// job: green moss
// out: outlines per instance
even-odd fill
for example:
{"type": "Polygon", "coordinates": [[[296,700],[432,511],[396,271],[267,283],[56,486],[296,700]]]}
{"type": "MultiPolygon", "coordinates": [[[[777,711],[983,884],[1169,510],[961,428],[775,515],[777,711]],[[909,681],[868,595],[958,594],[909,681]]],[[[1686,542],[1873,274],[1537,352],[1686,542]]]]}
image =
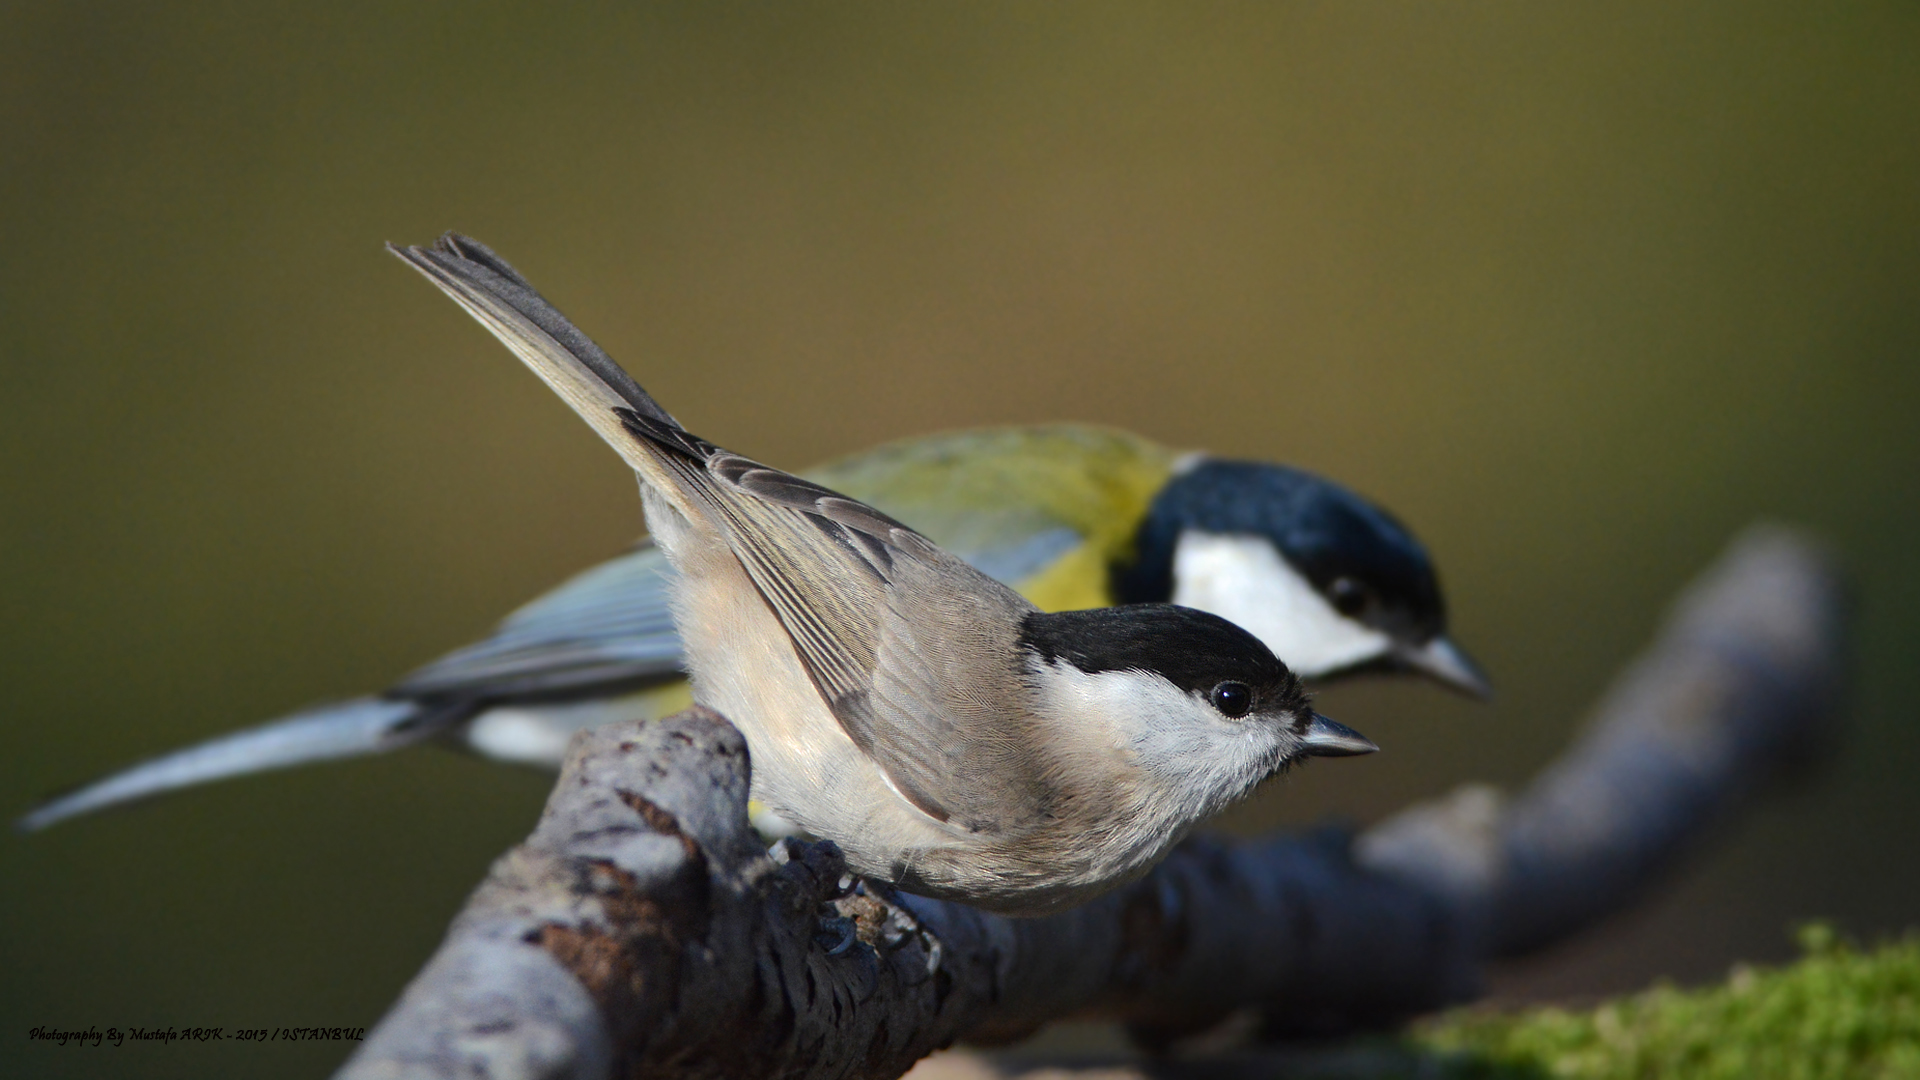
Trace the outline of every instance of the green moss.
{"type": "Polygon", "coordinates": [[[1697,1078],[1715,1080],[1920,1077],[1920,934],[1864,952],[1842,941],[1829,926],[1813,925],[1800,932],[1805,958],[1778,970],[1739,968],[1723,985],[1685,992],[1665,985],[1584,1011],[1544,1008],[1515,1013],[1458,1012],[1421,1026],[1409,1036],[1426,1074],[1465,1078],[1697,1078]]]}

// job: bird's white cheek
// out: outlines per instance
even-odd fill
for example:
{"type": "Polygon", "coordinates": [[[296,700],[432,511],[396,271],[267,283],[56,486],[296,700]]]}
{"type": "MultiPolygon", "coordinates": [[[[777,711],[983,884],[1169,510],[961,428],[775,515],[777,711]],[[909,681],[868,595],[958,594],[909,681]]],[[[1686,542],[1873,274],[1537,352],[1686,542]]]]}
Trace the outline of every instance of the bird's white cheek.
{"type": "Polygon", "coordinates": [[[1153,815],[1189,820],[1214,812],[1269,772],[1276,756],[1272,726],[1227,719],[1162,678],[1133,671],[1088,674],[1063,663],[1046,672],[1041,682],[1046,711],[1065,719],[1046,728],[1063,736],[1055,742],[1054,754],[1075,760],[1077,776],[1107,778],[1122,798],[1153,807],[1153,815]]]}
{"type": "Polygon", "coordinates": [[[1129,673],[1089,674],[1065,663],[1048,666],[1041,680],[1042,710],[1056,720],[1040,728],[1045,735],[1055,736],[1056,753],[1088,759],[1088,766],[1109,769],[1135,766],[1141,733],[1153,729],[1156,713],[1164,704],[1149,686],[1143,690],[1129,673]]]}
{"type": "Polygon", "coordinates": [[[1217,614],[1257,636],[1296,673],[1311,677],[1378,658],[1389,651],[1393,642],[1385,633],[1340,615],[1263,537],[1187,531],[1179,538],[1174,555],[1174,603],[1217,614]]]}

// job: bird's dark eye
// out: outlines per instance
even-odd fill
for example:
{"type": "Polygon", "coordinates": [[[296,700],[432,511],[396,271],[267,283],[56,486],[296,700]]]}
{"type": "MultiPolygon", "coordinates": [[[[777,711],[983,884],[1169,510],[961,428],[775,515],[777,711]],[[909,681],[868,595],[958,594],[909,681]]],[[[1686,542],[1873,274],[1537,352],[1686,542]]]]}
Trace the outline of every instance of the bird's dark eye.
{"type": "Polygon", "coordinates": [[[1334,579],[1328,587],[1328,595],[1335,609],[1345,616],[1358,617],[1370,604],[1370,591],[1365,585],[1353,578],[1343,576],[1334,579]]]}
{"type": "Polygon", "coordinates": [[[1215,686],[1210,693],[1210,702],[1217,711],[1230,718],[1242,718],[1252,709],[1253,698],[1252,689],[1245,684],[1235,681],[1223,681],[1215,686]]]}

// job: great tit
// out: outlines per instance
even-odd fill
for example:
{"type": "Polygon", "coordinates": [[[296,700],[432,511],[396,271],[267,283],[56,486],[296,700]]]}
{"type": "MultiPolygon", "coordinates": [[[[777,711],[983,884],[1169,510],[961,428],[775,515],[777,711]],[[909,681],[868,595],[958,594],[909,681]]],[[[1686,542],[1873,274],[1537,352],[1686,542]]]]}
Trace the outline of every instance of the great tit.
{"type": "MultiPolygon", "coordinates": [[[[1221,615],[1255,634],[1296,673],[1318,683],[1365,671],[1407,670],[1484,697],[1487,681],[1446,634],[1445,608],[1432,563],[1422,545],[1393,516],[1326,478],[1285,466],[1177,452],[1134,434],[1094,425],[1058,424],[966,430],[895,442],[812,469],[807,478],[881,510],[1052,612],[1130,603],[1170,602],[1221,615]]],[[[682,649],[668,610],[670,567],[658,546],[644,541],[627,553],[580,573],[507,617],[489,637],[427,665],[380,695],[327,705],[222,736],[143,762],[49,800],[16,823],[25,830],[173,789],[281,767],[383,752],[427,741],[450,742],[497,760],[557,769],[573,732],[613,720],[664,716],[689,704],[682,649]]]]}
{"type": "Polygon", "coordinates": [[[1313,711],[1301,682],[1257,637],[1220,616],[1173,604],[1134,604],[1050,614],[907,526],[839,492],[722,449],[690,433],[505,262],[472,240],[448,234],[432,248],[392,248],[508,346],[636,471],[650,533],[674,569],[670,607],[696,699],[740,727],[753,757],[754,796],[805,831],[838,844],[852,869],[914,891],[1017,916],[1041,915],[1079,903],[1143,874],[1190,828],[1301,758],[1371,753],[1372,742],[1313,711]]]}

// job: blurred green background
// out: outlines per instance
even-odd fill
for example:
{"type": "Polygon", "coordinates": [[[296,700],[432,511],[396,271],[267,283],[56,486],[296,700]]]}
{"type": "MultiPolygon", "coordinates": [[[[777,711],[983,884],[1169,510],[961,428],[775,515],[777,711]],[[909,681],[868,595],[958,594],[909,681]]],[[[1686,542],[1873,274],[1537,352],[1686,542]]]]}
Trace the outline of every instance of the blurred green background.
{"type": "MultiPolygon", "coordinates": [[[[787,467],[940,427],[1071,418],[1123,425],[1172,443],[1324,470],[1391,506],[1426,538],[1444,570],[1459,635],[1500,684],[1491,708],[1399,682],[1327,692],[1323,707],[1386,747],[1376,758],[1313,767],[1229,817],[1234,828],[1380,815],[1469,779],[1519,783],[1558,750],[1682,585],[1757,515],[1811,524],[1845,555],[1859,588],[1858,678],[1848,742],[1824,770],[1739,819],[1646,905],[1557,952],[1500,973],[1503,996],[1585,995],[1787,955],[1789,923],[1820,915],[1867,936],[1920,922],[1919,572],[1910,542],[1920,524],[1920,13],[1911,4],[1529,5],[693,5],[620,11],[475,3],[269,12],[258,6],[11,3],[0,9],[0,565],[8,718],[0,782],[8,817],[52,787],[294,707],[372,689],[481,632],[510,607],[630,541],[641,519],[625,467],[491,339],[378,245],[461,228],[501,250],[703,436],[787,467]]],[[[370,1025],[394,998],[494,855],[528,831],[547,779],[431,750],[226,784],[28,837],[0,837],[0,1059],[14,1075],[317,1075],[346,1045],[53,1047],[24,1039],[31,1025],[370,1025]]]]}

